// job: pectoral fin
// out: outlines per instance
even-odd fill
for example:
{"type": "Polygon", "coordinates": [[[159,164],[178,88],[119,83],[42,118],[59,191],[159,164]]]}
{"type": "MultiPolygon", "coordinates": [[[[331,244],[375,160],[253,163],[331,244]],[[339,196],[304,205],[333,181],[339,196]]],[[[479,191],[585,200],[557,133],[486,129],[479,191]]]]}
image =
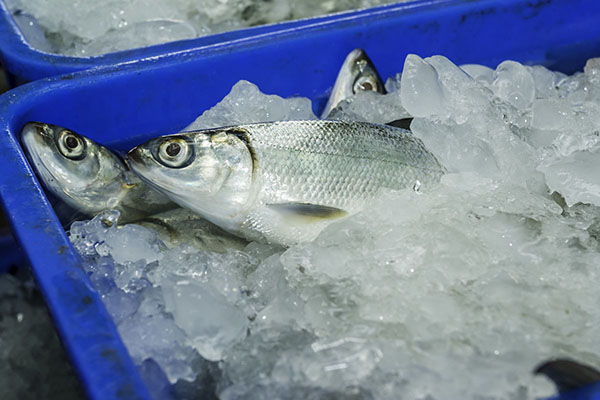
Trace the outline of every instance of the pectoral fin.
{"type": "Polygon", "coordinates": [[[349,214],[341,209],[333,207],[306,203],[281,203],[279,204],[267,204],[267,207],[279,213],[285,217],[292,218],[299,218],[304,219],[308,222],[315,222],[325,220],[330,220],[340,218],[349,214]]]}
{"type": "Polygon", "coordinates": [[[410,125],[413,119],[412,117],[408,118],[404,118],[396,120],[386,123],[386,125],[395,127],[403,129],[410,130],[410,125]]]}

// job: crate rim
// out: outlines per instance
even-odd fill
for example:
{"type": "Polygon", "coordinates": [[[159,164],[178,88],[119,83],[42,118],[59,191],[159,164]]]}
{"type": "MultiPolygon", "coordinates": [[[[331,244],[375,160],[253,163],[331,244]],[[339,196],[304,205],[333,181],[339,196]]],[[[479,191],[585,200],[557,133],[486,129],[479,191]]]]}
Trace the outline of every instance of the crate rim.
{"type": "MultiPolygon", "coordinates": [[[[401,12],[426,12],[427,10],[473,2],[475,0],[414,0],[404,3],[393,3],[364,9],[344,11],[326,15],[281,22],[208,35],[200,37],[107,53],[102,55],[87,57],[77,57],[43,52],[32,47],[27,41],[10,12],[4,0],[0,0],[0,52],[6,68],[12,73],[28,81],[32,81],[56,75],[87,69],[138,61],[144,59],[160,57],[170,54],[192,52],[198,50],[230,45],[235,42],[268,37],[273,34],[285,34],[285,32],[294,32],[317,29],[326,29],[329,25],[379,16],[384,16],[401,12]]],[[[476,0],[493,3],[498,0],[476,0]]]]}

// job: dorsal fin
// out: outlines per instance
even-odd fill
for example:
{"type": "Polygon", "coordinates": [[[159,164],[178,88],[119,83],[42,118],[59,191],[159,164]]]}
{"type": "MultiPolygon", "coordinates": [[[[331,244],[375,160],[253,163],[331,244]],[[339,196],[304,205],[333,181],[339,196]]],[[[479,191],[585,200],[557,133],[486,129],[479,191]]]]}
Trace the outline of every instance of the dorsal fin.
{"type": "Polygon", "coordinates": [[[410,130],[410,125],[414,118],[410,117],[408,118],[404,118],[392,121],[385,124],[386,125],[403,129],[408,130],[410,130]]]}

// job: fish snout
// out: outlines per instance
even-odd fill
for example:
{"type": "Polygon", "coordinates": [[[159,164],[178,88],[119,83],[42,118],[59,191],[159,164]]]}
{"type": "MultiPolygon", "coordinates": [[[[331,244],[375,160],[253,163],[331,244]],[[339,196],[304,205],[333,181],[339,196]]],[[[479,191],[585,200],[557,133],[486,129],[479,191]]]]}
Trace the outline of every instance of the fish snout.
{"type": "Polygon", "coordinates": [[[37,136],[48,136],[46,131],[48,128],[43,123],[35,122],[29,122],[24,126],[21,135],[24,140],[25,138],[32,139],[37,136]]]}
{"type": "Polygon", "coordinates": [[[40,152],[48,148],[55,148],[52,130],[47,124],[36,122],[29,122],[24,127],[21,133],[21,141],[27,153],[31,154],[40,152]]]}
{"type": "Polygon", "coordinates": [[[125,158],[126,164],[130,167],[134,164],[141,164],[143,161],[142,153],[142,149],[138,146],[130,150],[127,154],[125,158]]]}
{"type": "Polygon", "coordinates": [[[59,128],[58,126],[40,122],[34,122],[28,122],[24,127],[22,131],[22,136],[28,135],[39,136],[43,137],[47,139],[53,139],[56,132],[58,132],[59,128]]]}

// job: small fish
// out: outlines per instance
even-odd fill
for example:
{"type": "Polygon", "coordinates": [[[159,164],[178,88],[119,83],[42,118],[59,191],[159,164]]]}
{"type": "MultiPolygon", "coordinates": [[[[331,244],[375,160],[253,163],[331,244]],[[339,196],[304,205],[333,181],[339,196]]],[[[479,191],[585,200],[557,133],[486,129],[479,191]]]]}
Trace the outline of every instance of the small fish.
{"type": "Polygon", "coordinates": [[[408,131],[383,125],[360,122],[322,120],[318,121],[287,121],[253,124],[176,134],[153,139],[131,150],[127,157],[131,169],[150,185],[161,191],[177,203],[199,214],[222,228],[251,240],[259,240],[285,245],[311,240],[326,226],[333,221],[362,211],[382,189],[402,189],[414,186],[418,180],[424,187],[439,180],[445,170],[417,137],[408,131]]]}
{"type": "Polygon", "coordinates": [[[322,120],[331,116],[333,110],[343,101],[360,92],[372,91],[382,94],[387,93],[383,82],[376,69],[364,50],[360,49],[356,49],[348,54],[339,72],[330,96],[326,105],[321,115],[322,120]]]}
{"type": "Polygon", "coordinates": [[[117,154],[87,138],[72,131],[55,125],[36,122],[29,122],[23,129],[21,139],[27,154],[38,176],[48,190],[71,207],[87,216],[93,216],[104,210],[117,209],[121,214],[121,222],[131,222],[176,207],[168,198],[146,185],[134,174],[129,169],[117,154]]]}
{"type": "Polygon", "coordinates": [[[540,374],[544,375],[554,382],[559,392],[565,392],[581,388],[600,381],[600,371],[592,367],[572,360],[564,359],[554,359],[540,364],[534,371],[535,374],[540,374]]]}

